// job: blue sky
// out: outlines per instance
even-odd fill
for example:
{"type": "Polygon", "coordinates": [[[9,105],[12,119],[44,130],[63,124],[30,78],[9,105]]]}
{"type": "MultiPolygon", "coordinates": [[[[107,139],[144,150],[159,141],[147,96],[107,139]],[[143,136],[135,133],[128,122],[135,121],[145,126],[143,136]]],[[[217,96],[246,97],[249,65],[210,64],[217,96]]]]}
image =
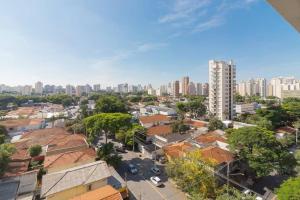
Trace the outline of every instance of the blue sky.
{"type": "Polygon", "coordinates": [[[205,82],[208,78],[208,59],[226,60],[233,59],[237,66],[238,80],[254,77],[266,77],[292,75],[298,77],[300,70],[300,34],[277,13],[266,1],[260,0],[169,0],[159,1],[137,0],[44,0],[28,1],[2,0],[0,4],[0,68],[1,74],[0,83],[15,85],[22,84],[32,84],[38,80],[52,84],[70,84],[100,83],[105,86],[124,82],[145,84],[151,83],[156,86],[189,75],[194,82],[205,82]]]}

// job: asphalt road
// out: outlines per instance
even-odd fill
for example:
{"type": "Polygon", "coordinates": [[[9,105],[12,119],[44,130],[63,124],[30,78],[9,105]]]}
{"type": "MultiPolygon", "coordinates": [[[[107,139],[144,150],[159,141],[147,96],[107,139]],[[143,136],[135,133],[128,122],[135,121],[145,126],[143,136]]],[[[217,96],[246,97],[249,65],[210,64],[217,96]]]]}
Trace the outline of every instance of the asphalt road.
{"type": "Polygon", "coordinates": [[[146,200],[186,200],[185,194],[178,189],[171,183],[169,182],[167,177],[164,172],[164,166],[157,164],[157,166],[160,170],[162,172],[159,176],[163,183],[163,186],[159,187],[154,186],[150,181],[150,177],[155,175],[149,170],[153,165],[153,161],[148,158],[140,157],[141,154],[139,153],[129,151],[123,155],[123,161],[121,165],[118,170],[117,170],[122,177],[127,180],[127,185],[134,197],[131,197],[131,199],[146,200]],[[128,172],[128,163],[134,164],[139,170],[138,174],[133,175],[128,172]]]}

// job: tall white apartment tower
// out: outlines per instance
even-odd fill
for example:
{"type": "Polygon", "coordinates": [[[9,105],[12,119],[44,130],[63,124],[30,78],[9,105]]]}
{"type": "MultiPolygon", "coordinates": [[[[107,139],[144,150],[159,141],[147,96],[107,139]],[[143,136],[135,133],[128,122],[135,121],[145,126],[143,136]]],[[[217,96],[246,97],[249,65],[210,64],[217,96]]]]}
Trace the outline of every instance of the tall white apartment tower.
{"type": "Polygon", "coordinates": [[[223,61],[210,60],[209,63],[209,109],[210,113],[217,117],[218,119],[223,120],[232,120],[234,115],[235,107],[235,100],[234,100],[236,81],[236,68],[232,61],[227,62],[223,61]]]}
{"type": "Polygon", "coordinates": [[[39,81],[35,83],[35,93],[38,94],[42,94],[43,92],[43,83],[39,81]]]}

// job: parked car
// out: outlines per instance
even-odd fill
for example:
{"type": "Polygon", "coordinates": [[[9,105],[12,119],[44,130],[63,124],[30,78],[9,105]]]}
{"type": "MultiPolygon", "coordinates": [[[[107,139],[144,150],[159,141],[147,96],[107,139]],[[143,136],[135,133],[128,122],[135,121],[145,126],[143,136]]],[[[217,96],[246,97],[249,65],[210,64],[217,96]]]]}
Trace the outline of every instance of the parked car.
{"type": "Polygon", "coordinates": [[[123,147],[117,147],[119,146],[115,147],[115,149],[117,152],[126,153],[126,149],[123,147]]]}
{"type": "Polygon", "coordinates": [[[152,172],[157,175],[160,175],[160,170],[155,166],[154,165],[151,169],[152,172]]]}
{"type": "MultiPolygon", "coordinates": [[[[255,194],[251,191],[249,189],[245,189],[244,191],[243,189],[243,193],[247,195],[251,195],[255,196],[255,194]]],[[[257,195],[255,199],[258,200],[263,200],[263,198],[258,196],[257,195]]]]}
{"type": "Polygon", "coordinates": [[[151,177],[150,178],[151,182],[157,187],[161,186],[162,184],[161,179],[159,177],[155,176],[151,177]]]}
{"type": "Polygon", "coordinates": [[[132,174],[137,174],[138,172],[138,170],[134,164],[129,164],[128,167],[128,171],[132,174]]]}

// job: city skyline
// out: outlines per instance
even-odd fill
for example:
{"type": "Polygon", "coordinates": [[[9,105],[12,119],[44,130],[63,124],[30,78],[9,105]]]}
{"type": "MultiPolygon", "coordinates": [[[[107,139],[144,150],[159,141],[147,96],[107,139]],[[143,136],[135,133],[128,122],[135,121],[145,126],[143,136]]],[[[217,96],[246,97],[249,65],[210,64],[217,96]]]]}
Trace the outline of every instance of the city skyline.
{"type": "Polygon", "coordinates": [[[237,73],[237,80],[249,79],[248,77],[262,77],[269,78],[279,76],[291,76],[300,65],[298,54],[300,50],[300,41],[299,34],[265,2],[259,0],[229,1],[209,1],[179,0],[175,1],[156,2],[134,1],[125,3],[121,1],[83,2],[54,1],[48,2],[33,1],[25,4],[28,9],[22,9],[24,2],[20,2],[17,8],[14,3],[6,2],[1,6],[0,35],[0,69],[4,75],[1,79],[1,84],[17,85],[32,84],[39,80],[51,84],[65,85],[69,84],[104,83],[115,85],[119,83],[140,84],[156,83],[155,88],[169,80],[176,80],[184,76],[188,76],[196,82],[208,82],[208,60],[234,60],[238,68],[237,73]]]}

